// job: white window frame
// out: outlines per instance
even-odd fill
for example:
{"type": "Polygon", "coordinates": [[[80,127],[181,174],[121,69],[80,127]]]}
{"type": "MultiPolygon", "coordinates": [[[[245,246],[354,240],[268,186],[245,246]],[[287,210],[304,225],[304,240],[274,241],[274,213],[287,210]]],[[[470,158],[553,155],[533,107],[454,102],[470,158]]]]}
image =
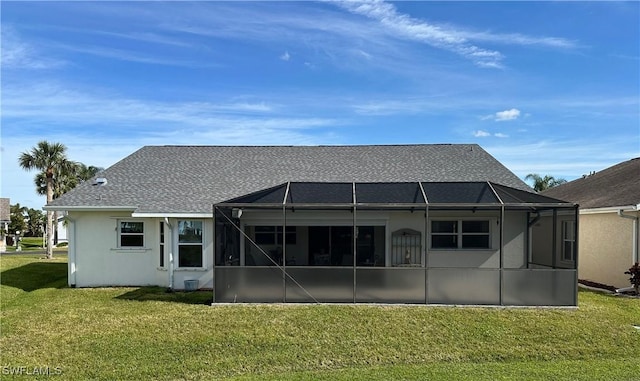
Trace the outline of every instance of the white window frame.
{"type": "Polygon", "coordinates": [[[145,226],[144,221],[137,220],[123,219],[118,219],[117,222],[117,248],[122,249],[144,249],[146,241],[145,226]],[[142,236],[142,246],[122,246],[122,236],[142,236]],[[122,233],[122,223],[138,223],[142,224],[142,233],[122,233]]]}
{"type": "Polygon", "coordinates": [[[493,246],[492,222],[496,219],[488,218],[434,218],[430,219],[429,228],[429,249],[436,251],[443,250],[462,251],[492,250],[493,246]],[[463,236],[488,236],[488,247],[463,247],[463,236]],[[457,236],[457,247],[433,247],[433,235],[438,236],[457,236]],[[462,229],[464,222],[484,222],[485,220],[488,224],[488,232],[471,232],[465,233],[462,229]],[[443,233],[433,232],[433,222],[456,222],[455,232],[451,233],[443,233]]]}
{"type": "Polygon", "coordinates": [[[205,247],[205,221],[197,219],[181,219],[177,221],[176,237],[177,251],[177,267],[183,269],[201,269],[205,267],[205,257],[204,253],[205,247]],[[201,246],[200,256],[201,255],[201,266],[180,266],[180,246],[201,246]],[[201,242],[180,242],[180,225],[184,222],[199,222],[201,225],[201,242]]]}
{"type": "Polygon", "coordinates": [[[158,238],[160,255],[159,260],[158,267],[163,269],[166,268],[166,245],[165,226],[165,222],[160,220],[159,225],[159,240],[158,238]]]}

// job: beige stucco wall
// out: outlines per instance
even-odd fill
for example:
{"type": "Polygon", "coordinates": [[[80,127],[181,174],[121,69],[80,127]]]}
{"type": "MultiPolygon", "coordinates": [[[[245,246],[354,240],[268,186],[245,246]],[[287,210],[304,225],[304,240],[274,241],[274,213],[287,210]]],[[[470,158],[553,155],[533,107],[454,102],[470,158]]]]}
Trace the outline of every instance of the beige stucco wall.
{"type": "Polygon", "coordinates": [[[504,268],[527,268],[527,249],[526,245],[527,227],[527,214],[522,212],[509,211],[505,212],[504,231],[504,253],[503,264],[504,268]]]}
{"type": "Polygon", "coordinates": [[[630,286],[628,276],[624,274],[633,263],[633,220],[620,217],[615,213],[599,213],[595,214],[581,214],[579,221],[579,272],[579,278],[615,286],[619,288],[630,286]]]}
{"type": "MultiPolygon", "coordinates": [[[[480,211],[473,213],[466,211],[430,211],[428,219],[455,219],[459,218],[468,219],[490,219],[491,225],[492,248],[488,250],[427,250],[423,247],[423,258],[428,251],[428,267],[500,268],[500,226],[498,222],[500,215],[499,211],[480,211]]],[[[386,265],[391,267],[391,236],[393,232],[403,229],[410,229],[420,232],[424,238],[425,230],[425,214],[423,209],[411,213],[404,211],[358,211],[356,216],[358,225],[373,225],[386,227],[385,248],[386,265]]],[[[527,227],[526,213],[513,211],[505,213],[504,238],[504,267],[509,268],[525,268],[527,259],[526,242],[527,227]]],[[[322,225],[338,225],[351,226],[353,222],[353,215],[349,212],[305,211],[302,210],[287,214],[287,224],[291,226],[322,225]]],[[[282,223],[282,212],[258,212],[254,211],[243,214],[242,220],[247,226],[273,224],[278,225],[282,223]]],[[[287,246],[287,252],[293,254],[306,250],[307,238],[304,229],[299,229],[299,245],[287,246]]],[[[252,250],[250,245],[247,250],[252,250]]],[[[249,227],[247,231],[252,232],[249,227]]]]}
{"type": "MultiPolygon", "coordinates": [[[[561,210],[557,212],[556,231],[555,260],[553,257],[553,218],[551,212],[544,212],[531,227],[531,268],[551,268],[551,267],[572,269],[576,267],[574,261],[565,261],[562,256],[563,246],[563,231],[562,227],[564,221],[575,221],[575,210],[561,210]]],[[[578,240],[582,239],[579,235],[578,240]]]]}

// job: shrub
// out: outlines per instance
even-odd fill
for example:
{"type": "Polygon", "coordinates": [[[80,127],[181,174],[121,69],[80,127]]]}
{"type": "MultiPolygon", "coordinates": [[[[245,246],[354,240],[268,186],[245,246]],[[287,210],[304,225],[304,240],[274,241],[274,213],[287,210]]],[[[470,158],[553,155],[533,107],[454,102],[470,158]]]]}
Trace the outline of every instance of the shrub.
{"type": "Polygon", "coordinates": [[[640,265],[637,261],[629,270],[625,272],[625,274],[629,274],[630,276],[629,280],[633,287],[635,288],[636,294],[640,294],[640,265]]]}

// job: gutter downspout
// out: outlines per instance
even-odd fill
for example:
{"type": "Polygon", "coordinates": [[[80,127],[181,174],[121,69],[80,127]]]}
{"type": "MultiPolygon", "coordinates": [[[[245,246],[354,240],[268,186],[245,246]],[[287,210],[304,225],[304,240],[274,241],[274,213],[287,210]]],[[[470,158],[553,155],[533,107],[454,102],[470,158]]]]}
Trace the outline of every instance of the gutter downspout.
{"type": "Polygon", "coordinates": [[[169,239],[165,247],[168,247],[169,267],[168,271],[169,275],[169,283],[168,288],[173,291],[174,275],[174,270],[173,247],[173,228],[169,221],[168,217],[164,217],[164,224],[168,227],[169,235],[169,239]]]}
{"type": "Polygon", "coordinates": [[[637,216],[626,215],[622,209],[620,209],[617,214],[620,217],[633,220],[633,227],[632,238],[633,242],[632,247],[632,264],[635,264],[636,262],[640,262],[639,253],[638,231],[638,227],[639,217],[637,216]]]}
{"type": "Polygon", "coordinates": [[[76,264],[76,221],[66,216],[65,220],[69,222],[71,229],[68,229],[69,236],[68,239],[68,283],[71,288],[76,288],[76,271],[77,273],[76,264]]]}

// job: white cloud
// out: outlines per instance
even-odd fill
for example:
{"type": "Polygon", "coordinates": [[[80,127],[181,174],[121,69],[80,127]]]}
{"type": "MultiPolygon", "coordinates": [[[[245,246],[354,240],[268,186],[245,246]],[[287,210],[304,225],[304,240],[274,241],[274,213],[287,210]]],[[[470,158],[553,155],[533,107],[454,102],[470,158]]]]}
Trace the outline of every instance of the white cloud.
{"type": "Polygon", "coordinates": [[[285,51],[279,58],[284,61],[289,61],[290,59],[291,58],[289,53],[287,52],[289,51],[285,51]]]}
{"type": "Polygon", "coordinates": [[[358,49],[354,52],[359,56],[362,57],[368,60],[372,59],[372,55],[362,50],[358,49]]]}
{"type": "MultiPolygon", "coordinates": [[[[114,133],[135,126],[141,133],[147,129],[154,132],[166,130],[177,128],[184,129],[213,130],[217,131],[244,128],[290,130],[302,130],[334,125],[336,120],[317,117],[293,116],[282,113],[286,111],[263,101],[234,100],[218,102],[166,102],[127,98],[106,92],[71,89],[52,83],[41,83],[36,85],[16,87],[5,85],[3,91],[12,95],[3,99],[3,121],[6,126],[12,125],[31,126],[53,124],[53,125],[76,124],[80,121],[90,124],[96,123],[113,126],[114,133]]],[[[248,134],[246,139],[253,140],[252,136],[248,134]]]]}
{"type": "Polygon", "coordinates": [[[266,145],[290,144],[294,145],[333,144],[337,138],[331,134],[330,127],[341,125],[342,121],[318,116],[292,115],[266,102],[233,99],[216,102],[184,102],[154,101],[124,97],[96,90],[70,89],[61,85],[41,83],[37,85],[16,87],[3,84],[3,90],[12,95],[4,97],[2,108],[3,127],[0,151],[2,166],[0,185],[4,197],[10,197],[12,203],[18,202],[31,207],[38,207],[44,204],[44,198],[36,195],[33,185],[34,173],[22,171],[18,165],[17,157],[41,140],[65,143],[68,148],[68,157],[86,164],[107,167],[144,145],[177,144],[266,145]]]}
{"type": "Polygon", "coordinates": [[[1,31],[2,36],[1,63],[3,69],[49,69],[59,67],[65,65],[64,61],[48,58],[44,58],[40,52],[33,45],[24,41],[12,27],[7,25],[3,25],[1,31]]]}
{"type": "Polygon", "coordinates": [[[407,15],[398,13],[394,5],[380,1],[343,1],[338,4],[353,13],[362,15],[379,22],[388,32],[397,37],[425,43],[434,47],[454,52],[472,61],[477,65],[483,67],[500,68],[503,56],[500,52],[481,48],[470,43],[468,39],[453,29],[438,26],[411,17],[407,15]]]}
{"type": "Polygon", "coordinates": [[[209,61],[202,61],[178,59],[149,54],[146,54],[140,51],[131,51],[120,49],[92,46],[87,46],[60,44],[50,44],[51,47],[90,55],[123,61],[170,66],[194,68],[209,68],[221,66],[219,64],[209,61]]]}
{"type": "Polygon", "coordinates": [[[520,115],[521,111],[515,108],[510,109],[502,111],[480,117],[481,120],[487,120],[491,119],[495,121],[506,121],[513,120],[517,119],[520,115]]]}
{"type": "Polygon", "coordinates": [[[440,25],[411,17],[405,14],[398,13],[395,6],[382,0],[337,1],[340,6],[353,13],[362,15],[379,22],[388,32],[396,37],[419,41],[435,47],[456,53],[474,62],[477,66],[491,68],[502,68],[503,55],[500,51],[479,47],[473,42],[485,42],[524,46],[533,45],[559,49],[572,49],[578,46],[576,42],[558,37],[544,37],[522,35],[518,33],[500,34],[483,31],[475,31],[460,27],[448,25],[440,25]]]}
{"type": "Polygon", "coordinates": [[[498,112],[495,115],[495,120],[498,121],[504,121],[513,120],[517,119],[520,115],[520,110],[513,108],[512,109],[498,112]]]}
{"type": "Polygon", "coordinates": [[[573,41],[556,37],[542,37],[528,36],[520,34],[496,34],[485,32],[460,31],[459,34],[471,40],[478,41],[484,41],[498,43],[518,45],[536,45],[554,48],[571,49],[578,47],[577,43],[573,41]]]}
{"type": "Polygon", "coordinates": [[[487,137],[492,135],[489,132],[481,130],[476,130],[478,131],[474,131],[473,134],[474,137],[487,137]]]}
{"type": "Polygon", "coordinates": [[[502,133],[495,133],[494,136],[500,138],[508,138],[509,136],[509,135],[502,133]]]}

